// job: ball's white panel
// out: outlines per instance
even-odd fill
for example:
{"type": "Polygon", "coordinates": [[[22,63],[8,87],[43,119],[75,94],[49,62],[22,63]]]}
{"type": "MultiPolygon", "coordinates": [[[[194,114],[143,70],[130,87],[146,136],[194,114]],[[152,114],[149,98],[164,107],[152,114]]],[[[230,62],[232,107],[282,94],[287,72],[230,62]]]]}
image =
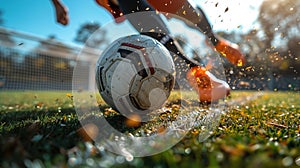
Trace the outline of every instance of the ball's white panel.
{"type": "Polygon", "coordinates": [[[103,52],[97,63],[97,77],[96,77],[98,88],[101,88],[100,93],[103,99],[111,106],[123,114],[130,113],[146,113],[161,107],[165,102],[169,96],[174,84],[175,76],[175,67],[171,56],[168,50],[156,40],[150,37],[143,35],[131,35],[133,36],[124,37],[117,40],[103,52]]]}

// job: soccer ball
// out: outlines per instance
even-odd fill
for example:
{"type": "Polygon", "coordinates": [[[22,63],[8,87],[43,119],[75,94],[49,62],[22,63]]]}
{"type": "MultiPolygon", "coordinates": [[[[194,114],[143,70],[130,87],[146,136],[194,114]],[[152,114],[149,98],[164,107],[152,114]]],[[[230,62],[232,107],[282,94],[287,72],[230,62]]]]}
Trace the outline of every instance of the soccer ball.
{"type": "Polygon", "coordinates": [[[173,88],[175,81],[175,66],[169,51],[158,41],[146,35],[132,35],[117,39],[102,53],[97,62],[96,69],[96,81],[99,92],[105,102],[123,115],[128,116],[132,114],[136,114],[140,115],[145,114],[162,107],[168,98],[173,88]]]}

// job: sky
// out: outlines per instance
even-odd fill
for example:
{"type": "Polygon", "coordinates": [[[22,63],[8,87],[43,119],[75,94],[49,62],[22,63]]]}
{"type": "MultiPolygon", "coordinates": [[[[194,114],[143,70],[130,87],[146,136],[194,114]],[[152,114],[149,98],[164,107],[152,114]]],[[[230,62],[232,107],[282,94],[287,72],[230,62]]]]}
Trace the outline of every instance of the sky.
{"type": "MultiPolygon", "coordinates": [[[[105,25],[113,22],[112,16],[103,8],[97,5],[94,0],[61,0],[69,8],[70,22],[66,27],[56,23],[54,7],[52,5],[51,0],[0,0],[0,9],[2,12],[3,24],[0,26],[8,29],[44,38],[54,35],[59,41],[69,44],[75,44],[74,39],[79,28],[82,24],[90,22],[97,22],[101,25],[105,25]]],[[[256,28],[255,20],[257,17],[259,7],[263,0],[253,0],[249,1],[241,0],[195,0],[191,2],[200,5],[206,13],[214,29],[214,30],[231,31],[247,31],[250,29],[256,28]],[[229,11],[225,11],[227,7],[229,11]]],[[[177,27],[177,29],[181,29],[183,27],[177,27]]]]}

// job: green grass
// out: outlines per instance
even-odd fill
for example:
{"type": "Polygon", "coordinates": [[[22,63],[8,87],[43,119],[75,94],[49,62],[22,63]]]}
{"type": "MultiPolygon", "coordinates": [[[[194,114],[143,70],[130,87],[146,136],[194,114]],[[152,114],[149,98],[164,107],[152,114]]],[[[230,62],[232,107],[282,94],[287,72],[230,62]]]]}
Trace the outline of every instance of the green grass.
{"type": "MultiPolygon", "coordinates": [[[[300,167],[300,92],[267,92],[262,96],[243,105],[235,104],[228,107],[210,138],[203,142],[198,141],[199,128],[192,129],[178,144],[166,151],[156,155],[129,160],[121,156],[116,155],[95,146],[80,134],[81,127],[72,103],[72,95],[67,92],[42,92],[27,91],[23,92],[0,92],[0,167],[10,167],[15,165],[26,166],[42,165],[46,167],[60,167],[67,166],[84,167],[99,165],[103,167],[210,167],[214,168],[221,167],[300,167]]],[[[256,92],[248,92],[234,91],[231,96],[232,100],[251,95],[256,92]]],[[[107,112],[106,116],[117,116],[105,104],[100,106],[107,112]]],[[[169,117],[176,117],[176,112],[170,112],[169,117]]],[[[176,95],[172,99],[176,105],[176,95]]],[[[112,121],[120,119],[116,117],[112,121]]]]}

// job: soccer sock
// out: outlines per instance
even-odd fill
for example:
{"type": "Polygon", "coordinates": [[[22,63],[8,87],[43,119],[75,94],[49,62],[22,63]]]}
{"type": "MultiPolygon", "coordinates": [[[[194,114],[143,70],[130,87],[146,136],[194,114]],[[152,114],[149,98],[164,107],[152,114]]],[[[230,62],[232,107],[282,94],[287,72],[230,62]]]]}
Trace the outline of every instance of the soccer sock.
{"type": "Polygon", "coordinates": [[[173,58],[174,58],[174,62],[179,59],[175,57],[177,57],[181,58],[188,67],[200,66],[201,65],[197,62],[189,58],[183,54],[184,52],[181,48],[177,42],[178,41],[173,40],[169,35],[165,35],[160,33],[152,32],[144,32],[140,34],[142,34],[147,35],[157,40],[161,43],[170,51],[173,58]]]}
{"type": "Polygon", "coordinates": [[[182,49],[175,39],[174,41],[170,35],[169,36],[169,31],[167,27],[163,21],[160,17],[151,6],[146,1],[126,0],[119,0],[119,4],[121,9],[124,14],[129,14],[126,17],[136,30],[142,34],[147,35],[161,42],[170,52],[173,58],[175,65],[184,71],[190,69],[190,67],[199,66],[201,65],[199,63],[189,58],[182,53],[184,53],[182,49]],[[141,12],[137,15],[130,15],[135,12],[141,12]],[[146,12],[141,11],[152,11],[152,13],[146,12]]]}

